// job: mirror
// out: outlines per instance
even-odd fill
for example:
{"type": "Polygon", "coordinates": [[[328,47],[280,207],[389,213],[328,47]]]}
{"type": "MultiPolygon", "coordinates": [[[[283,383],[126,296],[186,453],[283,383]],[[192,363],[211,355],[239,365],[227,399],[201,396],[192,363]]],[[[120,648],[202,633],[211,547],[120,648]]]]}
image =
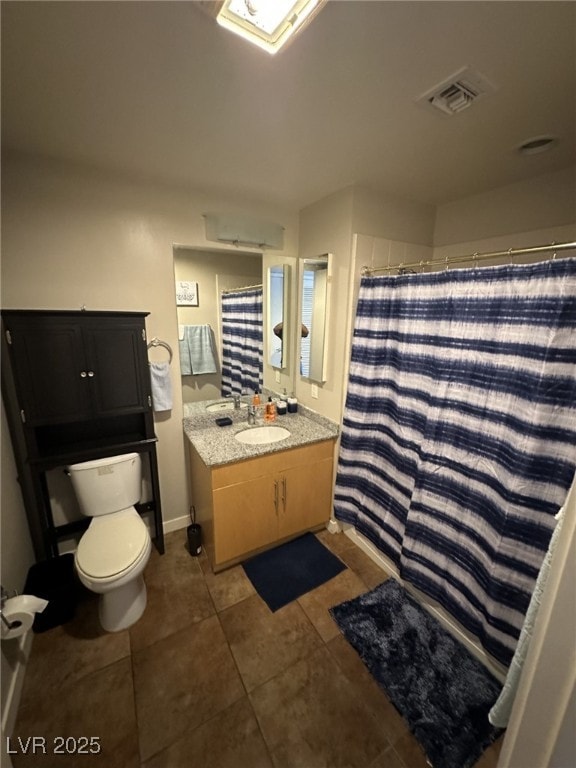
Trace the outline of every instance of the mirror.
{"type": "Polygon", "coordinates": [[[268,268],[267,318],[268,326],[268,363],[275,368],[284,369],[288,367],[289,334],[290,325],[289,310],[290,267],[286,265],[275,265],[268,268]]]}
{"type": "Polygon", "coordinates": [[[195,302],[182,305],[177,303],[177,314],[180,337],[186,326],[201,326],[208,325],[212,329],[216,355],[216,372],[197,375],[185,374],[181,376],[183,400],[184,403],[221,398],[222,380],[221,370],[222,352],[221,315],[221,296],[223,291],[255,284],[262,283],[263,269],[262,253],[243,251],[175,246],[173,250],[175,282],[187,281],[194,286],[196,291],[195,302]]]}
{"type": "Polygon", "coordinates": [[[329,325],[329,306],[331,254],[325,254],[312,259],[302,259],[301,264],[301,350],[300,373],[302,377],[321,383],[326,382],[327,356],[327,333],[329,325]]]}

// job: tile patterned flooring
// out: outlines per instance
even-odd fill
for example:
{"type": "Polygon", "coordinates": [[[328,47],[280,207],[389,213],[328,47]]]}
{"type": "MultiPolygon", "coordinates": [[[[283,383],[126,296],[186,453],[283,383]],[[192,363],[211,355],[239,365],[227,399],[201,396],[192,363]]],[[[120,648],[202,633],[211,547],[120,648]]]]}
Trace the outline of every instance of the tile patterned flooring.
{"type": "MultiPolygon", "coordinates": [[[[107,635],[98,627],[96,596],[85,595],[72,622],[35,636],[13,740],[33,735],[46,737],[47,754],[13,754],[13,766],[140,768],[408,768],[427,768],[426,758],[404,722],[339,631],[326,609],[371,589],[386,576],[348,537],[320,532],[317,537],[349,566],[332,580],[273,614],[255,592],[240,565],[215,576],[205,556],[194,558],[187,552],[185,530],[167,535],[165,556],[154,551],[145,574],[148,590],[148,607],[141,621],[125,632],[107,635]],[[73,756],[52,754],[55,737],[98,737],[101,753],[73,756]]],[[[496,743],[483,756],[475,768],[496,768],[499,747],[496,743]]]]}

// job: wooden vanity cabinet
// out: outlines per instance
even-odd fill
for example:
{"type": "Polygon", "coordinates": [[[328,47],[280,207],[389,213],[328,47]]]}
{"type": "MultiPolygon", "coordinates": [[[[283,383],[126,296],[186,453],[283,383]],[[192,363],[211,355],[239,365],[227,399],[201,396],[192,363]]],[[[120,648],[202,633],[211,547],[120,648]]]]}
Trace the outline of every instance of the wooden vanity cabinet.
{"type": "Polygon", "coordinates": [[[328,521],[331,512],[334,441],[328,440],[235,463],[207,468],[191,445],[191,467],[193,500],[198,522],[203,523],[204,541],[216,571],[240,561],[253,554],[302,533],[319,527],[328,521]]]}

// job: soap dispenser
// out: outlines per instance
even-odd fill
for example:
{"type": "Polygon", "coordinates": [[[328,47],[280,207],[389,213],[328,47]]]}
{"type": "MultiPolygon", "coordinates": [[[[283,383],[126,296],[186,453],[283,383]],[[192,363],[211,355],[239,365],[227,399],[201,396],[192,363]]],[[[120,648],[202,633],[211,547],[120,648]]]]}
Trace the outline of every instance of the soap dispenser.
{"type": "Polygon", "coordinates": [[[265,421],[270,422],[275,421],[276,417],[276,407],[274,402],[273,402],[271,397],[269,397],[265,407],[265,421]]]}

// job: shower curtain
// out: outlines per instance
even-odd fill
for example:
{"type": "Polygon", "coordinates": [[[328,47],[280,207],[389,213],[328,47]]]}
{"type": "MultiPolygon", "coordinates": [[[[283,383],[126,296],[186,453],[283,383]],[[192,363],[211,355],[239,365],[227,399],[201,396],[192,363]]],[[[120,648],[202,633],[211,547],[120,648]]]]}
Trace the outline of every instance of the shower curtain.
{"type": "Polygon", "coordinates": [[[335,518],[351,524],[395,563],[402,578],[442,605],[496,659],[508,666],[555,523],[554,516],[564,502],[576,465],[576,259],[569,258],[524,266],[512,265],[414,275],[364,277],[360,287],[335,496],[335,518]]]}
{"type": "Polygon", "coordinates": [[[223,396],[247,392],[261,391],[263,382],[263,362],[262,339],[263,316],[262,312],[263,296],[262,286],[252,289],[235,291],[222,294],[222,383],[221,392],[223,396]]]}

